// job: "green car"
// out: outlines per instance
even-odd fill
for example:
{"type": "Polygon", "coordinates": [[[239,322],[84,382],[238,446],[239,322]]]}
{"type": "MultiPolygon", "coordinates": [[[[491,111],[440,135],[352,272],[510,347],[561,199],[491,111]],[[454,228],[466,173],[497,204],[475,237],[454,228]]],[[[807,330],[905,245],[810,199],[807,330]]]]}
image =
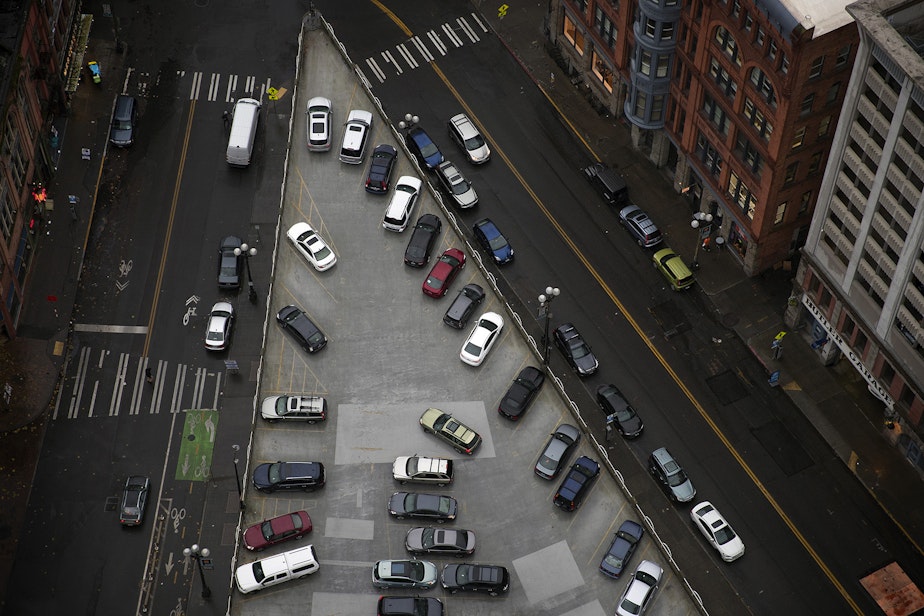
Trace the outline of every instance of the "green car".
{"type": "Polygon", "coordinates": [[[653,258],[654,265],[662,274],[673,290],[680,291],[691,287],[695,282],[692,272],[679,256],[675,252],[669,248],[664,248],[654,253],[653,258]]]}

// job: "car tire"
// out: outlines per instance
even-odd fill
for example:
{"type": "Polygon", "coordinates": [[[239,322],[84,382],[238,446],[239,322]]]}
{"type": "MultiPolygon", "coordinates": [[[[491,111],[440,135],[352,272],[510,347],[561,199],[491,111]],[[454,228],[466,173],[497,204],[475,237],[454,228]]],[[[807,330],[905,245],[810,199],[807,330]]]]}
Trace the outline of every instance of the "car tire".
{"type": "Polygon", "coordinates": [[[395,518],[399,520],[404,520],[405,518],[405,516],[401,515],[395,516],[395,518]]]}

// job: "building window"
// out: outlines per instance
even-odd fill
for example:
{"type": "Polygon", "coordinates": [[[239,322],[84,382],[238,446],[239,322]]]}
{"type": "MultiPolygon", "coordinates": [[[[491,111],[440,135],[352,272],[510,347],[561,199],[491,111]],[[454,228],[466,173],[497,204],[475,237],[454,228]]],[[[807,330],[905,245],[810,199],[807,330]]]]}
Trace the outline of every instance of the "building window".
{"type": "Polygon", "coordinates": [[[720,49],[734,62],[741,67],[742,61],[739,55],[739,50],[736,41],[729,31],[722,26],[717,26],[715,33],[715,40],[720,49]]]}
{"type": "Polygon", "coordinates": [[[703,163],[709,173],[717,178],[720,176],[723,162],[717,151],[703,134],[699,133],[697,138],[696,151],[696,155],[703,163]]]}
{"type": "Polygon", "coordinates": [[[563,22],[563,32],[564,36],[574,48],[580,56],[584,56],[584,46],[585,40],[584,33],[579,30],[574,22],[570,19],[568,15],[565,15],[563,22]]]}
{"type": "Polygon", "coordinates": [[[825,56],[823,55],[814,59],[810,67],[808,78],[810,79],[819,77],[822,73],[825,56]]]}
{"type": "Polygon", "coordinates": [[[803,214],[807,211],[810,204],[813,192],[811,190],[802,194],[800,201],[799,214],[803,214]]]}
{"type": "Polygon", "coordinates": [[[737,89],[737,84],[727,70],[721,66],[716,58],[712,58],[710,64],[710,73],[719,89],[731,100],[734,101],[737,89]]]}
{"type": "Polygon", "coordinates": [[[635,116],[639,118],[645,118],[645,111],[647,104],[647,93],[639,90],[636,93],[635,116]]]}
{"type": "Polygon", "coordinates": [[[794,135],[792,143],[792,150],[800,147],[804,144],[806,131],[806,127],[803,126],[797,129],[794,135]]]}
{"type": "Polygon", "coordinates": [[[730,174],[727,190],[727,194],[738,204],[742,211],[749,219],[753,220],[757,203],[756,199],[750,190],[737,174],[733,170],[730,174]]]}
{"type": "Polygon", "coordinates": [[[764,44],[765,40],[765,33],[762,26],[758,26],[756,33],[755,42],[755,46],[758,48],[762,48],[764,44]]]}
{"type": "Polygon", "coordinates": [[[749,120],[750,124],[764,140],[768,143],[773,130],[772,124],[767,119],[761,110],[755,104],[751,99],[746,98],[743,112],[745,117],[749,120]]]}
{"type": "Polygon", "coordinates": [[[582,15],[586,15],[588,0],[573,0],[579,11],[582,15]]]}
{"type": "Polygon", "coordinates": [[[832,85],[829,89],[827,93],[825,106],[829,106],[836,103],[838,99],[839,95],[839,91],[841,83],[839,82],[832,85]]]}
{"type": "Polygon", "coordinates": [[[784,181],[784,185],[792,184],[795,180],[798,168],[798,162],[794,162],[787,167],[785,172],[784,181]]]}
{"type": "Polygon", "coordinates": [[[657,66],[656,71],[656,77],[663,78],[668,76],[669,68],[669,64],[670,56],[658,56],[657,66]]]}
{"type": "Polygon", "coordinates": [[[741,7],[739,0],[735,0],[733,1],[732,12],[732,16],[737,18],[740,15],[741,7]]]}
{"type": "Polygon", "coordinates": [[[655,95],[652,100],[652,104],[650,117],[650,121],[655,122],[659,122],[663,119],[665,95],[655,95]]]}
{"type": "Polygon", "coordinates": [[[819,126],[818,135],[819,137],[823,137],[827,135],[830,125],[831,120],[831,116],[825,116],[821,121],[819,126]]]}
{"type": "Polygon", "coordinates": [[[662,23],[660,40],[664,41],[673,39],[674,33],[674,22],[665,22],[662,23]]]}
{"type": "Polygon", "coordinates": [[[719,104],[707,94],[704,97],[703,111],[706,116],[715,126],[719,133],[727,136],[730,123],[729,117],[719,104]]]}
{"type": "Polygon", "coordinates": [[[11,240],[14,227],[16,211],[14,205],[10,200],[7,186],[4,185],[0,194],[0,232],[7,243],[11,240]]]}
{"type": "Polygon", "coordinates": [[[784,201],[777,206],[777,208],[774,220],[774,224],[777,225],[783,222],[787,205],[787,202],[784,201]]]}
{"type": "Polygon", "coordinates": [[[598,5],[595,10],[594,25],[604,43],[611,48],[615,48],[616,36],[616,29],[613,23],[609,18],[598,5]]]}
{"type": "Polygon", "coordinates": [[[763,166],[763,159],[757,150],[740,132],[736,140],[735,151],[739,158],[749,170],[753,172],[759,179],[761,175],[763,166]]]}
{"type": "Polygon", "coordinates": [[[780,71],[784,74],[788,73],[789,64],[790,64],[789,60],[785,53],[781,53],[780,71]]]}
{"type": "Polygon", "coordinates": [[[778,48],[776,43],[772,38],[769,43],[767,53],[767,57],[772,61],[776,59],[778,48]]]}
{"type": "Polygon", "coordinates": [[[756,67],[750,70],[749,80],[755,88],[762,96],[771,107],[776,108],[777,105],[774,92],[773,86],[768,76],[759,68],[756,67]]]}
{"type": "Polygon", "coordinates": [[[646,50],[642,50],[640,54],[639,63],[639,72],[644,75],[650,76],[651,72],[651,52],[646,50]]]}
{"type": "Polygon", "coordinates": [[[753,19],[749,13],[745,13],[744,23],[744,27],[745,31],[750,32],[753,27],[753,19]]]}
{"type": "Polygon", "coordinates": [[[804,117],[811,113],[815,97],[814,93],[810,93],[803,98],[800,107],[800,117],[804,117]]]}
{"type": "Polygon", "coordinates": [[[808,172],[810,174],[816,173],[819,169],[822,155],[822,152],[816,152],[811,156],[808,172]]]}
{"type": "Polygon", "coordinates": [[[646,19],[646,25],[645,23],[646,29],[646,36],[653,39],[655,36],[657,26],[657,22],[650,19],[646,19]]]}
{"type": "Polygon", "coordinates": [[[839,50],[838,54],[836,58],[835,66],[840,67],[846,64],[849,60],[850,55],[852,47],[848,44],[839,50]]]}

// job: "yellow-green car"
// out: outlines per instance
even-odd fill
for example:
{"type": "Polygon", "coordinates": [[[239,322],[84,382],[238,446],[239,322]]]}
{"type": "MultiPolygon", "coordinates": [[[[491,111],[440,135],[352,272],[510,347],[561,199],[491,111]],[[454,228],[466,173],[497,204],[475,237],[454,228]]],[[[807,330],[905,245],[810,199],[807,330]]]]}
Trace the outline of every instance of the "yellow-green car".
{"type": "Polygon", "coordinates": [[[679,256],[675,252],[669,248],[664,248],[654,253],[653,258],[654,265],[662,274],[673,290],[680,291],[691,287],[695,281],[692,272],[679,256]]]}

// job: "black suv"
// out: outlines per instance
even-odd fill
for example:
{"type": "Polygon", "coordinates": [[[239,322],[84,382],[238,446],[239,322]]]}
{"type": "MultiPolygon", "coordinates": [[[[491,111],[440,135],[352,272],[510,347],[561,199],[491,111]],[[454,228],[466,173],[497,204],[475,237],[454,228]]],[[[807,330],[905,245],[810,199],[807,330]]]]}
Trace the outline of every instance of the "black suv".
{"type": "Polygon", "coordinates": [[[554,505],[566,511],[573,511],[579,507],[600,474],[600,464],[586,456],[580,456],[563,480],[552,500],[554,505]]]}
{"type": "Polygon", "coordinates": [[[539,368],[528,366],[521,370],[499,403],[498,412],[503,416],[514,421],[518,420],[525,414],[544,383],[545,375],[539,368]]]}
{"type": "Polygon", "coordinates": [[[474,283],[470,283],[460,290],[457,296],[447,310],[443,318],[443,322],[449,326],[458,329],[464,328],[471,316],[484,299],[486,294],[480,285],[474,283]]]}
{"type": "Polygon", "coordinates": [[[235,249],[241,250],[242,242],[241,238],[234,236],[227,236],[221,241],[219,249],[218,278],[218,284],[219,288],[233,290],[239,289],[240,285],[240,278],[242,270],[242,257],[240,253],[235,254],[235,249]]]}
{"type": "Polygon", "coordinates": [[[310,353],[316,352],[324,348],[327,343],[327,338],[309,317],[300,309],[292,304],[280,310],[277,315],[277,321],[302,347],[310,353]]]}
{"type": "Polygon", "coordinates": [[[369,169],[365,185],[365,191],[376,194],[383,194],[388,191],[390,180],[395,162],[397,158],[397,151],[393,146],[386,144],[377,145],[372,154],[369,169]]]}
{"type": "Polygon", "coordinates": [[[564,323],[554,330],[554,342],[574,370],[582,377],[594,374],[597,370],[599,365],[598,361],[581,335],[571,323],[564,323]]]}
{"type": "Polygon", "coordinates": [[[460,590],[485,593],[494,596],[509,591],[509,572],[505,567],[497,565],[469,564],[451,564],[445,566],[442,572],[441,581],[443,588],[454,594],[460,590]]]}
{"type": "Polygon", "coordinates": [[[414,267],[421,267],[429,263],[431,250],[437,236],[441,230],[441,220],[437,216],[428,213],[420,216],[417,221],[406,248],[404,259],[404,264],[414,267]]]}
{"type": "Polygon", "coordinates": [[[630,405],[616,385],[608,384],[599,386],[596,392],[597,402],[607,418],[607,429],[614,428],[625,438],[630,439],[640,436],[644,427],[643,423],[634,408],[630,405]]]}
{"type": "Polygon", "coordinates": [[[319,462],[281,462],[258,464],[253,473],[253,484],[256,489],[262,492],[273,492],[281,490],[295,490],[312,491],[322,488],[325,484],[325,470],[323,464],[319,462]]]}
{"type": "Polygon", "coordinates": [[[378,608],[377,612],[378,616],[442,616],[444,612],[443,604],[439,599],[431,598],[404,596],[381,596],[378,601],[378,608]]]}

